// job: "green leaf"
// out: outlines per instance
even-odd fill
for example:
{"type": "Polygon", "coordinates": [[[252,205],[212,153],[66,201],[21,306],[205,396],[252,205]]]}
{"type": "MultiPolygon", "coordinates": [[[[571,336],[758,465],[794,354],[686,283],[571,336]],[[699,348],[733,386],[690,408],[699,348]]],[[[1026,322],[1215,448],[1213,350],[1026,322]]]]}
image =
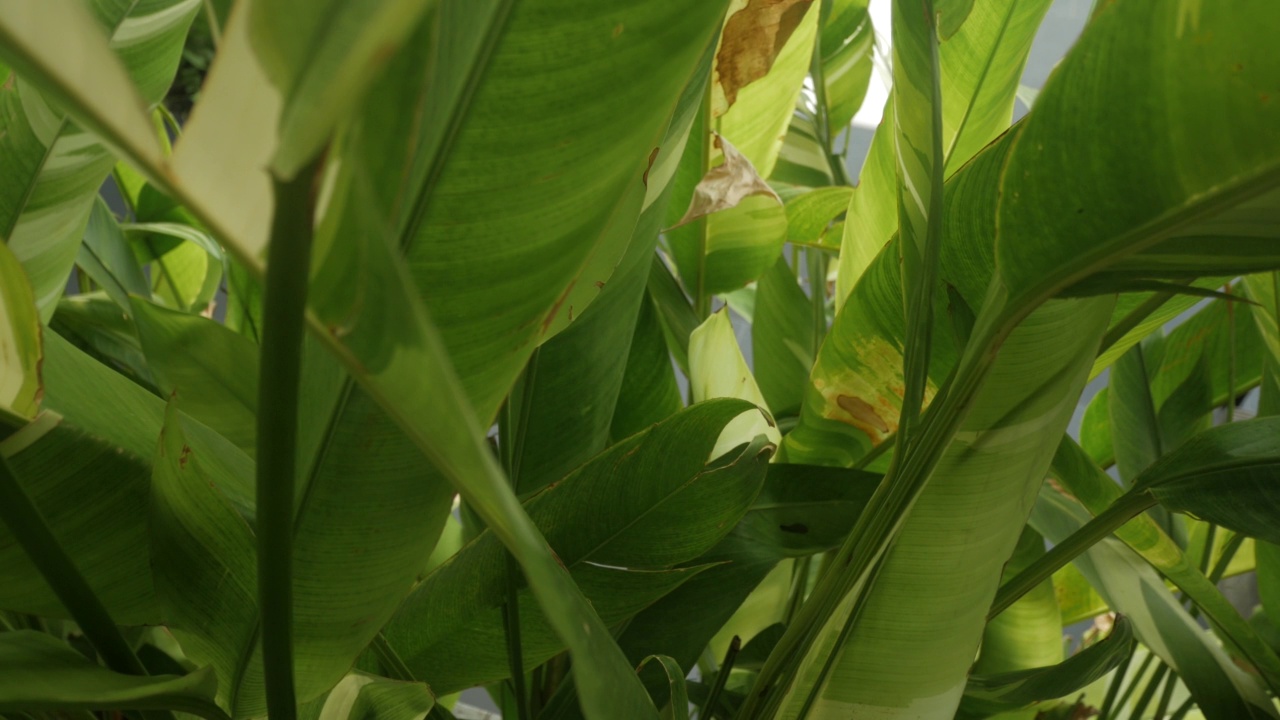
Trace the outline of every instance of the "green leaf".
{"type": "Polygon", "coordinates": [[[129,294],[150,297],[150,287],[117,222],[100,196],[93,207],[77,257],[77,263],[107,294],[125,312],[130,311],[129,294]]]}
{"type": "MultiPolygon", "coordinates": [[[[689,701],[685,681],[685,674],[680,665],[668,656],[657,655],[646,658],[637,668],[637,673],[644,674],[647,667],[652,668],[656,665],[666,677],[669,690],[669,699],[663,708],[661,717],[665,720],[689,720],[689,701]]],[[[651,668],[650,673],[655,672],[651,668]]]]}
{"type": "MultiPolygon", "coordinates": [[[[129,625],[158,624],[159,610],[153,587],[147,512],[152,458],[164,415],[164,402],[76,350],[54,333],[45,333],[45,414],[0,444],[3,454],[66,550],[117,623],[129,625]]],[[[49,617],[67,617],[66,611],[34,575],[34,570],[18,548],[7,542],[0,558],[0,606],[49,617]]],[[[209,471],[219,477],[246,478],[252,475],[247,458],[227,441],[198,423],[187,421],[188,444],[208,460],[209,471]]],[[[247,484],[223,488],[241,513],[250,510],[251,489],[247,484]]]]}
{"type": "Polygon", "coordinates": [[[1129,350],[1114,366],[1109,387],[1108,403],[1113,444],[1117,465],[1124,480],[1131,483],[1140,472],[1163,455],[1165,450],[1151,386],[1151,375],[1160,367],[1163,338],[1158,334],[1129,350]]]}
{"type": "MultiPolygon", "coordinates": [[[[631,619],[618,641],[635,664],[651,654],[667,654],[683,666],[693,666],[716,632],[727,624],[752,593],[777,568],[783,570],[782,580],[788,584],[790,572],[780,561],[827,550],[840,543],[878,483],[880,476],[837,468],[770,464],[765,484],[752,507],[727,537],[692,563],[714,565],[631,619]],[[803,525],[808,532],[798,532],[797,524],[803,525]]],[[[665,684],[645,683],[654,699],[665,697],[665,684]]],[[[581,715],[561,715],[564,719],[581,715]]]]}
{"type": "MultiPolygon", "coordinates": [[[[1142,514],[1115,531],[1116,537],[1141,556],[1177,587],[1202,610],[1222,639],[1241,656],[1249,660],[1272,688],[1280,683],[1280,659],[1259,640],[1224,596],[1154,519],[1150,514],[1142,514]]],[[[1068,439],[1064,439],[1055,456],[1051,472],[1071,494],[1093,513],[1101,514],[1124,493],[1120,487],[1068,439]]]]}
{"type": "Polygon", "coordinates": [[[92,16],[82,0],[59,0],[37,8],[8,8],[0,25],[0,53],[18,72],[0,87],[0,126],[7,130],[0,140],[0,162],[7,170],[0,188],[0,234],[28,270],[43,320],[50,318],[75,260],[99,188],[114,163],[110,152],[99,140],[115,146],[128,145],[156,160],[162,155],[155,131],[142,106],[161,101],[176,71],[187,29],[200,5],[199,0],[156,0],[144,3],[95,3],[92,16]],[[72,122],[60,105],[74,105],[89,103],[102,109],[97,122],[81,120],[84,130],[72,122]]]}
{"type": "Polygon", "coordinates": [[[181,403],[186,412],[232,442],[252,458],[255,454],[256,430],[258,349],[250,340],[205,317],[167,309],[138,298],[133,298],[130,307],[142,349],[163,393],[181,395],[181,403]]]}
{"type": "Polygon", "coordinates": [[[77,348],[157,396],[162,394],[142,350],[135,325],[120,307],[102,292],[78,295],[60,300],[57,309],[49,327],[77,348]]]}
{"type": "Polygon", "coordinates": [[[980,708],[985,712],[1018,709],[1039,701],[1065,697],[1074,694],[1106,675],[1132,653],[1136,645],[1130,622],[1122,615],[1117,617],[1108,636],[1056,665],[996,674],[976,674],[971,677],[965,692],[964,707],[969,710],[980,708]]]}
{"type": "MultiPolygon", "coordinates": [[[[691,397],[694,403],[715,398],[736,398],[748,401],[760,408],[766,408],[765,401],[741,352],[727,309],[722,307],[691,334],[689,352],[691,397]]],[[[743,414],[729,422],[722,430],[710,457],[717,457],[734,447],[763,435],[775,446],[781,442],[781,436],[772,417],[766,414],[752,412],[743,414]]]]}
{"type": "MultiPolygon", "coordinates": [[[[961,708],[969,707],[975,676],[1003,675],[1054,665],[1063,661],[1063,629],[1060,611],[1052,582],[1047,579],[1025,594],[1006,610],[989,620],[984,631],[979,655],[971,672],[970,684],[961,708]]],[[[1045,555],[1044,538],[1032,528],[1024,527],[1012,555],[1003,570],[1002,581],[1009,581],[1045,555]]]]}
{"type": "MultiPolygon", "coordinates": [[[[592,581],[597,603],[606,600],[634,613],[665,592],[648,591],[643,605],[610,587],[608,582],[658,583],[668,592],[689,577],[657,574],[608,577],[609,569],[655,570],[695,559],[718,542],[749,507],[759,490],[770,451],[763,439],[707,466],[717,434],[730,421],[744,412],[759,413],[744,402],[722,400],[691,407],[647,431],[619,443],[528,501],[527,512],[546,536],[557,557],[581,582],[592,581]]],[[[458,628],[486,626],[475,618],[486,618],[496,638],[502,635],[499,608],[504,598],[511,568],[503,549],[490,529],[421,582],[387,629],[388,638],[415,673],[443,693],[457,687],[444,679],[468,671],[455,654],[439,650],[462,642],[470,648],[475,641],[458,628]]],[[[508,671],[502,642],[494,643],[491,666],[500,674],[508,671]]],[[[537,663],[564,649],[547,634],[537,663]]],[[[522,649],[531,653],[530,639],[522,611],[522,649]]]]}
{"type": "Polygon", "coordinates": [[[754,543],[780,558],[791,557],[802,558],[829,550],[839,545],[881,481],[881,475],[851,469],[774,463],[769,466],[765,482],[757,499],[740,522],[738,532],[748,534],[754,543]]]}
{"type": "Polygon", "coordinates": [[[839,241],[828,234],[828,227],[849,208],[850,199],[854,192],[852,188],[839,186],[819,188],[801,194],[787,200],[785,205],[788,225],[787,232],[787,241],[798,244],[824,245],[835,246],[839,241]]]}
{"type": "MultiPolygon", "coordinates": [[[[947,70],[942,82],[943,142],[947,175],[954,174],[974,155],[1010,125],[1017,84],[1035,33],[1049,5],[1046,0],[1022,1],[1000,0],[980,3],[972,16],[938,49],[941,66],[947,70]]],[[[898,229],[897,216],[894,205],[894,158],[895,96],[891,93],[851,201],[843,240],[836,298],[839,309],[862,273],[898,229]]],[[[955,16],[946,6],[937,8],[947,23],[955,16]]]]}
{"type": "Polygon", "coordinates": [[[1245,534],[1272,542],[1280,542],[1280,530],[1276,529],[1275,519],[1280,509],[1280,418],[1257,418],[1211,428],[1199,433],[1175,450],[1162,457],[1135,480],[1134,488],[1148,490],[1169,510],[1187,513],[1245,534]]]}
{"type": "Polygon", "coordinates": [[[162,620],[183,646],[183,651],[199,664],[211,666],[222,680],[218,685],[218,702],[235,717],[248,716],[265,708],[260,663],[253,662],[258,652],[257,556],[254,532],[221,491],[222,479],[206,470],[206,458],[188,445],[178,407],[181,397],[170,401],[153,465],[149,515],[153,573],[162,620]]]}
{"type": "Polygon", "coordinates": [[[924,22],[915,21],[921,8],[910,6],[908,0],[896,0],[893,7],[893,74],[895,117],[894,137],[899,239],[897,243],[905,313],[904,354],[904,390],[894,455],[898,461],[914,441],[917,421],[926,401],[933,326],[933,316],[941,250],[944,164],[941,71],[933,14],[933,0],[923,0],[924,22]]]}
{"type": "Polygon", "coordinates": [[[937,13],[935,23],[940,39],[948,40],[962,27],[977,3],[973,0],[937,0],[933,10],[937,13]]]}
{"type": "Polygon", "coordinates": [[[684,407],[661,323],[651,298],[646,294],[640,307],[610,428],[610,437],[615,440],[625,438],[669,417],[684,407]]]}
{"type": "MultiPolygon", "coordinates": [[[[506,649],[502,609],[499,604],[486,603],[468,610],[466,616],[421,614],[421,608],[408,605],[388,631],[389,639],[415,676],[425,678],[436,692],[451,693],[482,683],[496,681],[510,676],[509,656],[506,649]],[[443,623],[443,628],[413,628],[407,624],[410,618],[419,625],[443,623]]],[[[665,570],[628,570],[583,563],[572,568],[572,578],[605,624],[615,628],[663,597],[668,595],[707,570],[706,566],[665,570]]],[[[521,648],[524,667],[535,667],[564,652],[566,648],[529,592],[523,589],[516,594],[520,610],[521,648]]]]}
{"type": "Polygon", "coordinates": [[[785,259],[779,258],[774,265],[758,282],[756,314],[751,326],[754,374],[763,398],[778,416],[793,415],[799,412],[810,369],[813,365],[814,329],[812,303],[800,288],[785,259]]]}
{"type": "MultiPolygon", "coordinates": [[[[517,492],[523,496],[565,475],[608,446],[623,386],[631,338],[638,331],[637,318],[642,305],[649,306],[645,290],[658,237],[667,213],[673,177],[662,178],[658,171],[651,171],[647,182],[652,190],[664,182],[666,187],[642,213],[624,256],[597,298],[571,326],[539,347],[535,367],[526,372],[526,382],[533,382],[531,405],[524,417],[522,455],[514,461],[518,465],[517,492]]],[[[712,53],[708,47],[699,70],[684,91],[661,147],[680,147],[705,96],[712,53]]],[[[625,437],[679,409],[680,401],[659,332],[644,365],[635,367],[633,372],[652,373],[657,380],[666,366],[670,380],[666,394],[646,395],[639,401],[669,411],[613,437],[625,437]]],[[[655,167],[667,157],[660,152],[655,167]]]]}
{"type": "Polygon", "coordinates": [[[823,68],[822,73],[825,80],[828,122],[833,132],[838,132],[848,126],[862,104],[872,75],[875,38],[874,29],[867,8],[868,0],[837,0],[832,3],[830,13],[822,27],[820,37],[823,68]]]}
{"type": "Polygon", "coordinates": [[[279,145],[274,154],[273,168],[290,179],[328,142],[330,134],[357,106],[374,76],[407,38],[432,0],[380,0],[373,2],[259,2],[250,6],[250,35],[258,61],[280,95],[279,145]]]}
{"type": "Polygon", "coordinates": [[[435,698],[430,688],[424,683],[395,681],[359,672],[353,672],[338,683],[329,694],[320,712],[319,720],[423,720],[435,705],[435,698]]]}
{"type": "MultiPolygon", "coordinates": [[[[1187,685],[1199,708],[1208,720],[1275,717],[1271,701],[1257,678],[1242,671],[1233,663],[1214,638],[1207,634],[1166,587],[1162,578],[1140,558],[1116,539],[1107,538],[1093,546],[1073,562],[1113,609],[1129,618],[1139,640],[1170,666],[1187,685]]],[[[1060,543],[1091,519],[1087,511],[1045,486],[1032,512],[1031,524],[1051,542],[1060,543]]]]}
{"type": "Polygon", "coordinates": [[[997,249],[1001,280],[1007,289],[1006,307],[1022,308],[1125,256],[1178,236],[1204,238],[1185,247],[1184,259],[1209,262],[1252,238],[1275,237],[1275,224],[1251,225],[1247,219],[1280,182],[1280,139],[1267,132],[1280,121],[1280,104],[1265,101],[1280,62],[1269,50],[1269,34],[1257,20],[1271,12],[1267,2],[1247,2],[1230,7],[1206,6],[1190,15],[1174,3],[1115,3],[1101,8],[1074,48],[1047,83],[1019,137],[1006,170],[999,221],[1002,237],[997,249]],[[1148,123],[1133,123],[1129,114],[1137,97],[1148,123]],[[1231,42],[1204,42],[1207,37],[1232,38],[1231,42]],[[1163,128],[1152,143],[1153,122],[1163,128]],[[1244,143],[1238,139],[1256,136],[1266,140],[1244,143]],[[1172,76],[1180,80],[1172,86],[1161,81],[1172,76]],[[1035,252],[1024,243],[1035,237],[1035,252]],[[1126,73],[1111,72],[1122,64],[1126,73]]]}
{"type": "Polygon", "coordinates": [[[788,126],[772,172],[769,176],[770,183],[777,188],[784,201],[790,197],[789,192],[801,191],[806,188],[820,189],[836,182],[832,175],[832,163],[820,138],[815,120],[808,115],[809,110],[806,106],[806,98],[802,96],[788,126]]]}
{"type": "Polygon", "coordinates": [[[36,415],[42,393],[41,370],[42,347],[40,319],[27,275],[11,250],[7,246],[0,249],[0,347],[4,347],[4,362],[0,367],[0,420],[20,424],[36,415]]]}
{"type": "Polygon", "coordinates": [[[37,711],[116,710],[176,710],[213,720],[229,720],[212,699],[217,680],[212,668],[204,668],[182,677],[168,676],[141,677],[117,673],[90,662],[81,654],[49,635],[35,631],[19,630],[0,635],[0,711],[18,713],[37,711]]]}

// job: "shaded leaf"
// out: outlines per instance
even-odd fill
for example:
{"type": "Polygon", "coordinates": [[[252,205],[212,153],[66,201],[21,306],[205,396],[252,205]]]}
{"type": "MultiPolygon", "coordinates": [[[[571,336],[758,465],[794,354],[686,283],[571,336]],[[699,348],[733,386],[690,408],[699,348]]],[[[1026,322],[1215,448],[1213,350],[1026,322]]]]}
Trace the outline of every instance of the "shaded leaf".
{"type": "Polygon", "coordinates": [[[179,393],[185,411],[235,444],[251,457],[255,456],[258,364],[257,347],[248,339],[231,331],[216,321],[196,315],[171,310],[135,297],[130,306],[142,349],[162,391],[167,394],[179,393]]]}
{"type": "Polygon", "coordinates": [[[119,674],[91,662],[78,652],[47,634],[28,630],[0,633],[0,711],[8,712],[96,710],[177,710],[213,720],[227,720],[228,716],[212,701],[217,680],[212,668],[203,668],[185,676],[164,676],[142,677],[119,674]]]}
{"type": "Polygon", "coordinates": [[[0,249],[0,417],[16,424],[35,417],[42,395],[41,369],[42,349],[40,319],[29,282],[23,268],[8,246],[0,249]]]}
{"type": "Polygon", "coordinates": [[[1123,616],[1118,616],[1108,636],[1056,665],[1007,673],[971,676],[965,691],[965,703],[974,701],[988,712],[1016,709],[1039,701],[1065,697],[1076,693],[1106,675],[1132,653],[1136,645],[1130,622],[1123,616]]]}
{"type": "Polygon", "coordinates": [[[153,467],[149,514],[152,564],[162,621],[176,635],[185,653],[199,664],[211,666],[222,680],[217,699],[238,718],[265,709],[265,697],[261,679],[261,666],[252,664],[258,642],[257,561],[255,534],[219,489],[222,480],[205,470],[206,459],[188,445],[181,418],[176,410],[181,399],[170,400],[153,467]],[[246,680],[246,673],[258,677],[246,680]]]}
{"type": "Polygon", "coordinates": [[[1135,489],[1149,490],[1167,509],[1187,513],[1248,535],[1273,542],[1280,542],[1280,529],[1276,528],[1275,518],[1280,515],[1280,418],[1268,417],[1227,424],[1203,431],[1172,452],[1162,457],[1135,480],[1135,489]]]}

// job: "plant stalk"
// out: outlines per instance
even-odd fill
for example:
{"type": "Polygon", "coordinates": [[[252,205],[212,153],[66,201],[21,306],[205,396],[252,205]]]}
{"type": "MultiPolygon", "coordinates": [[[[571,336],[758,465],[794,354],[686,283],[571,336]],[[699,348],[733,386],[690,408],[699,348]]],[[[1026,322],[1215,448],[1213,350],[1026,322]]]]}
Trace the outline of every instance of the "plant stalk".
{"type": "Polygon", "coordinates": [[[699,720],[710,720],[715,717],[715,709],[720,697],[724,690],[729,676],[741,647],[741,640],[736,634],[731,640],[723,660],[717,673],[715,681],[708,694],[707,699],[699,715],[699,720]]]}
{"type": "Polygon", "coordinates": [[[273,177],[275,204],[264,291],[257,434],[256,495],[257,506],[258,582],[265,692],[271,720],[295,720],[296,714],[292,643],[292,564],[296,449],[301,362],[313,228],[315,178],[321,162],[317,159],[288,181],[273,177]]]}

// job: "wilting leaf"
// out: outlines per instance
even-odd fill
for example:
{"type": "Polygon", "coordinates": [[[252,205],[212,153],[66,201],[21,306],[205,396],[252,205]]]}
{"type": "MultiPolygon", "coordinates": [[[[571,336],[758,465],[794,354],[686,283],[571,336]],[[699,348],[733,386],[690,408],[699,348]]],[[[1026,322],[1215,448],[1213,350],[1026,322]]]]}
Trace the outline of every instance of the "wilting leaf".
{"type": "Polygon", "coordinates": [[[708,171],[695,188],[689,207],[684,216],[672,227],[679,227],[710,214],[735,207],[746,198],[755,195],[765,195],[781,203],[781,199],[756,171],[750,160],[737,151],[727,140],[716,133],[713,145],[723,152],[724,162],[708,171]]]}

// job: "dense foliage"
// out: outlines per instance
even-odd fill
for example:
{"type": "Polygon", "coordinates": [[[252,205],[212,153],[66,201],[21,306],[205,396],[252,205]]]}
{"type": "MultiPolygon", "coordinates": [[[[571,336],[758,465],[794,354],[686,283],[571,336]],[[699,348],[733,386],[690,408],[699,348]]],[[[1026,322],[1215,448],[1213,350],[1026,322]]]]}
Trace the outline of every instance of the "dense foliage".
{"type": "Polygon", "coordinates": [[[1280,95],[1280,10],[1272,0],[1099,0],[1082,35],[1042,89],[1018,84],[1049,0],[892,0],[891,52],[877,42],[865,0],[6,0],[0,3],[0,683],[0,716],[17,720],[102,717],[451,718],[458,692],[482,685],[510,719],[911,718],[1276,718],[1280,679],[1280,95]],[[846,168],[848,131],[878,64],[892,74],[892,91],[855,187],[846,168]],[[1262,605],[1242,615],[1218,590],[1219,580],[1255,572],[1262,605]],[[1077,434],[1066,430],[1087,381],[1108,373],[1077,434]],[[1091,629],[1064,643],[1064,627],[1093,619],[1091,629]]]}

